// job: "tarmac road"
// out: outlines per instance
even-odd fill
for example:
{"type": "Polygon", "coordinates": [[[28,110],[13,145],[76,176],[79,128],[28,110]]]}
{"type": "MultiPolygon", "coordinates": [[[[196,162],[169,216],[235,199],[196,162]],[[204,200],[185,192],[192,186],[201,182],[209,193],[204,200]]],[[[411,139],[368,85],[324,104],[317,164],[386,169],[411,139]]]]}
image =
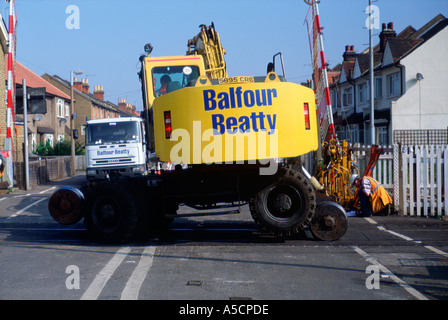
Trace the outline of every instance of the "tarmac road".
{"type": "MultiPolygon", "coordinates": [[[[52,220],[47,210],[48,200],[52,192],[61,185],[79,185],[86,181],[83,175],[37,187],[30,191],[18,190],[11,194],[0,195],[0,300],[30,299],[59,300],[168,300],[176,303],[169,311],[175,313],[187,312],[186,301],[190,301],[191,311],[206,311],[198,308],[210,301],[249,301],[254,306],[258,300],[268,304],[278,300],[292,301],[297,300],[444,300],[448,298],[448,222],[433,218],[393,216],[364,218],[350,217],[348,232],[339,241],[329,242],[315,240],[308,233],[292,238],[281,239],[257,230],[246,204],[238,214],[234,208],[200,211],[181,206],[170,230],[164,236],[149,238],[139,242],[120,245],[104,245],[93,242],[87,235],[82,222],[69,226],[60,225],[52,220]]],[[[225,305],[213,305],[215,314],[225,312],[225,305]]]]}

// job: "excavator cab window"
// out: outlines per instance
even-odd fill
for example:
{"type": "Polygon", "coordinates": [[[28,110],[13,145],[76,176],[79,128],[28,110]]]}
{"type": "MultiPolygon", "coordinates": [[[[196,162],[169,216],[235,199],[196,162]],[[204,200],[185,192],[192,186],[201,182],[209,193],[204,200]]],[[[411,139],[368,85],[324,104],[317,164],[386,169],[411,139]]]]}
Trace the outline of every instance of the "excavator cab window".
{"type": "Polygon", "coordinates": [[[188,65],[184,66],[178,66],[156,67],[152,69],[154,96],[159,97],[163,95],[177,90],[187,86],[190,81],[195,80],[199,77],[199,69],[197,66],[188,65]]]}

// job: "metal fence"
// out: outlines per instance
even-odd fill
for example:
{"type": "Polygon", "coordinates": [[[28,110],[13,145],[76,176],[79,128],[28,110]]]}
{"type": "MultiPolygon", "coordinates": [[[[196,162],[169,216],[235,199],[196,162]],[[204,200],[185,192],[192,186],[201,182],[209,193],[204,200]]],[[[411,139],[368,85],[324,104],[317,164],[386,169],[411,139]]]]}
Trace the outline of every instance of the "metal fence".
{"type": "MultiPolygon", "coordinates": [[[[43,157],[31,157],[29,163],[29,180],[30,186],[42,184],[46,183],[48,181],[52,181],[62,179],[70,176],[70,166],[71,156],[49,156],[43,157]]],[[[22,189],[25,189],[25,171],[23,162],[16,162],[14,165],[15,174],[14,176],[15,180],[15,185],[22,189]]],[[[75,156],[75,171],[81,171],[85,170],[85,156],[75,156]]]]}

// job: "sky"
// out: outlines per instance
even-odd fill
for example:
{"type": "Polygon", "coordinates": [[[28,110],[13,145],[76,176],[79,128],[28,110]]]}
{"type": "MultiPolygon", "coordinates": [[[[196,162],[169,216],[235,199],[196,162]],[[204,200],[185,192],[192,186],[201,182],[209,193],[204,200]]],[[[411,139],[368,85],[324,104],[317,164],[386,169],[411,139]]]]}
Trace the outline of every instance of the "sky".
{"type": "MultiPolygon", "coordinates": [[[[311,77],[312,70],[309,43],[305,18],[310,7],[302,0],[167,0],[163,1],[143,0],[16,0],[17,26],[17,60],[39,75],[47,73],[70,80],[70,71],[82,70],[84,74],[77,77],[89,79],[91,93],[96,85],[103,85],[106,100],[118,104],[118,99],[125,99],[140,111],[142,107],[141,89],[137,74],[140,67],[139,56],[144,53],[144,45],[149,42],[155,47],[151,56],[185,55],[188,41],[199,32],[199,25],[214,23],[226,52],[227,69],[229,76],[257,76],[266,74],[266,67],[275,53],[282,52],[287,81],[299,83],[304,82],[311,77]]],[[[320,0],[319,7],[321,23],[323,27],[325,57],[330,68],[342,62],[342,55],[346,45],[355,45],[355,51],[360,52],[368,47],[369,35],[366,25],[368,0],[320,0]]],[[[448,0],[373,0],[372,4],[377,6],[380,24],[392,22],[397,33],[410,25],[417,29],[440,13],[448,18],[448,0]]],[[[8,3],[2,0],[0,7],[3,20],[8,21],[8,3]]],[[[373,30],[375,45],[378,41],[379,30],[373,30]]]]}

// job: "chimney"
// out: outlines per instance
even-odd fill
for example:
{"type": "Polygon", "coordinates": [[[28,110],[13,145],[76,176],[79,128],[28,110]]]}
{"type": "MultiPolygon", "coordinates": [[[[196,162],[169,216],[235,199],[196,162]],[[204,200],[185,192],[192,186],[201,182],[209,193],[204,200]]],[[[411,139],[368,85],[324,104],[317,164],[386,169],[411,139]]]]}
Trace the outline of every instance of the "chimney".
{"type": "Polygon", "coordinates": [[[380,34],[379,33],[380,45],[380,52],[383,53],[385,49],[387,41],[392,38],[394,38],[396,37],[396,33],[393,28],[393,22],[389,22],[387,25],[387,27],[385,23],[382,24],[382,30],[380,34]]]}
{"type": "Polygon", "coordinates": [[[89,94],[89,88],[88,79],[86,78],[87,79],[82,79],[82,90],[80,90],[84,93],[89,94]]]}
{"type": "Polygon", "coordinates": [[[346,45],[345,47],[345,51],[343,55],[343,60],[346,61],[354,61],[356,57],[355,51],[354,49],[354,45],[346,45]]]}
{"type": "Polygon", "coordinates": [[[118,104],[118,108],[124,111],[126,111],[127,103],[126,105],[126,100],[124,99],[119,99],[118,104]]]}
{"type": "Polygon", "coordinates": [[[73,86],[76,89],[80,91],[82,91],[82,82],[76,79],[78,78],[74,77],[73,86]]]}
{"type": "Polygon", "coordinates": [[[104,101],[104,93],[102,84],[101,86],[97,85],[99,86],[94,86],[94,90],[93,95],[98,99],[102,101],[104,101]]]}

